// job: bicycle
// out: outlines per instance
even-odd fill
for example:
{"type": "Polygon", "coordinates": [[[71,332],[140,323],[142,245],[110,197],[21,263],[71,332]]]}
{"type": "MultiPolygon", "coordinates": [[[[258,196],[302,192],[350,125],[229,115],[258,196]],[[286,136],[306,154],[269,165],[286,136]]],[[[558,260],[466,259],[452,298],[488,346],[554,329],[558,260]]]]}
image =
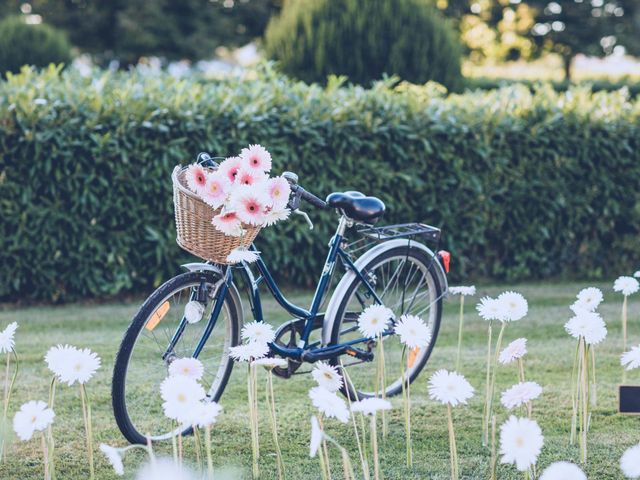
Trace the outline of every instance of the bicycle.
{"type": "Polygon", "coordinates": [[[416,223],[376,227],[385,210],[384,203],[375,197],[368,197],[358,192],[334,192],[323,201],[299,185],[297,174],[284,172],[292,191],[289,206],[293,212],[300,213],[313,229],[309,216],[299,208],[302,200],[319,209],[336,208],[340,221],[329,245],[329,250],[310,307],[306,309],[287,300],[275,281],[263,259],[259,257],[255,264],[221,265],[209,263],[191,263],[182,265],[187,271],[167,281],[148,297],[134,317],[124,336],[116,358],[112,386],[112,401],[116,422],[123,435],[132,443],[145,443],[148,434],[153,442],[169,439],[181,431],[188,434],[187,426],[175,427],[162,413],[159,385],[166,376],[171,361],[185,356],[199,358],[205,365],[204,382],[208,399],[218,402],[231,375],[233,363],[229,356],[229,347],[239,344],[244,314],[238,283],[234,279],[234,273],[238,273],[247,292],[253,317],[256,321],[264,321],[259,285],[264,283],[277,303],[294,318],[278,326],[270,354],[288,359],[288,367],[273,370],[276,375],[289,379],[304,364],[323,360],[345,369],[352,383],[344,382],[343,394],[360,399],[381,394],[384,387],[387,398],[397,394],[402,390],[402,381],[412,383],[427,363],[436,341],[442,314],[442,298],[446,294],[449,253],[444,251],[435,253],[416,238],[439,242],[440,230],[432,226],[416,223]],[[376,392],[376,364],[373,360],[377,340],[362,337],[358,331],[357,320],[360,313],[372,303],[384,304],[393,310],[397,318],[408,313],[422,316],[431,331],[431,341],[427,347],[409,354],[404,379],[401,378],[400,345],[391,326],[382,336],[385,346],[386,383],[376,392]],[[329,299],[326,309],[321,313],[338,260],[346,270],[329,299]],[[194,301],[201,306],[201,321],[188,323],[185,313],[186,304],[194,301]],[[359,240],[348,245],[345,235],[347,229],[358,225],[359,240]],[[340,363],[344,354],[350,359],[347,363],[340,363]]]}

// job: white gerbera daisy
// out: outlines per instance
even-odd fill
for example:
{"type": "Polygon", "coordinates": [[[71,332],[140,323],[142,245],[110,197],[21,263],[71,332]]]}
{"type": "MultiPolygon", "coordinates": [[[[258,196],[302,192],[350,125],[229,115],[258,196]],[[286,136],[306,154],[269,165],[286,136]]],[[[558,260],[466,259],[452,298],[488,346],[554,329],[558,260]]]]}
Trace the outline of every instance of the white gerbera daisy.
{"type": "Polygon", "coordinates": [[[206,394],[204,389],[197,381],[192,378],[179,375],[166,378],[162,383],[160,387],[161,397],[163,401],[163,407],[164,413],[168,418],[176,420],[183,424],[192,424],[194,411],[197,407],[198,402],[204,399],[206,394]]]}
{"type": "Polygon", "coordinates": [[[238,172],[242,165],[242,159],[239,157],[230,157],[221,162],[217,171],[222,174],[228,179],[230,183],[234,183],[238,172]]]}
{"type": "Polygon", "coordinates": [[[212,225],[218,230],[228,236],[238,237],[243,235],[244,233],[241,222],[236,213],[232,211],[224,211],[212,218],[212,225]]]}
{"type": "Polygon", "coordinates": [[[316,416],[311,416],[311,428],[310,451],[310,456],[311,458],[315,457],[321,445],[324,438],[324,433],[320,427],[318,420],[316,416]]]}
{"type": "Polygon", "coordinates": [[[207,177],[205,169],[199,164],[195,163],[188,166],[185,173],[185,177],[188,188],[193,192],[199,194],[204,188],[206,184],[207,177]]]}
{"type": "Polygon", "coordinates": [[[18,326],[17,322],[11,322],[0,334],[0,354],[8,353],[13,350],[15,345],[14,338],[18,326]]]}
{"type": "Polygon", "coordinates": [[[170,376],[182,375],[193,379],[197,381],[202,378],[204,371],[204,367],[201,361],[195,358],[189,357],[175,359],[170,365],[168,371],[170,376]]]}
{"type": "Polygon", "coordinates": [[[343,385],[343,380],[337,368],[328,364],[325,362],[317,362],[312,372],[313,377],[320,387],[322,387],[331,392],[337,392],[343,385]]]}
{"type": "Polygon", "coordinates": [[[636,278],[640,278],[640,270],[638,271],[636,271],[633,276],[636,278]]]}
{"type": "Polygon", "coordinates": [[[350,414],[345,401],[335,393],[318,386],[309,390],[309,398],[311,399],[313,406],[319,410],[324,415],[329,418],[335,418],[344,423],[348,422],[350,414]]]}
{"type": "Polygon", "coordinates": [[[101,360],[95,353],[88,349],[78,349],[75,347],[67,345],[63,346],[59,345],[50,349],[46,354],[45,359],[49,368],[57,377],[61,383],[65,383],[70,386],[76,383],[85,384],[90,380],[101,365],[101,360]]]}
{"type": "Polygon", "coordinates": [[[263,342],[249,342],[249,343],[237,346],[230,347],[229,351],[230,357],[239,362],[247,362],[259,359],[265,356],[269,353],[269,345],[263,342]]]}
{"type": "Polygon", "coordinates": [[[615,292],[619,292],[626,296],[632,295],[637,292],[640,288],[640,284],[636,278],[627,276],[621,276],[615,280],[613,288],[615,292]]]}
{"type": "Polygon", "coordinates": [[[193,424],[198,427],[203,428],[213,425],[216,421],[218,416],[222,411],[222,407],[217,403],[213,401],[200,401],[194,410],[192,418],[193,424]]]}
{"type": "Polygon", "coordinates": [[[269,204],[269,200],[264,193],[263,189],[255,187],[251,185],[241,185],[234,188],[231,194],[230,201],[230,209],[236,213],[238,217],[243,223],[253,225],[263,225],[266,211],[269,204]]]}
{"type": "Polygon", "coordinates": [[[231,251],[227,257],[227,262],[234,264],[244,262],[248,263],[252,263],[256,261],[259,257],[260,252],[253,250],[249,250],[239,247],[231,251]]]}
{"type": "Polygon", "coordinates": [[[506,310],[504,305],[496,299],[489,297],[483,297],[480,301],[476,306],[476,308],[480,317],[487,321],[498,320],[502,321],[506,316],[506,310]]]}
{"type": "Polygon", "coordinates": [[[264,322],[253,321],[244,325],[241,331],[241,339],[251,342],[258,342],[269,343],[274,341],[275,337],[275,333],[272,326],[264,322]]]}
{"type": "Polygon", "coordinates": [[[358,319],[358,329],[366,338],[374,338],[386,331],[390,322],[394,319],[393,311],[383,305],[374,304],[368,307],[361,313],[358,319]]]}
{"type": "Polygon", "coordinates": [[[454,286],[448,288],[448,292],[453,295],[472,296],[476,294],[476,287],[474,286],[454,286]]]}
{"type": "Polygon", "coordinates": [[[46,403],[42,401],[29,401],[21,406],[20,410],[15,415],[13,421],[13,428],[18,437],[23,441],[27,441],[31,439],[35,431],[43,431],[53,422],[55,415],[54,411],[48,407],[46,403]]]}
{"type": "Polygon", "coordinates": [[[474,395],[474,389],[464,377],[456,372],[451,372],[441,369],[434,373],[429,380],[429,384],[428,389],[430,398],[438,401],[444,404],[449,404],[456,407],[459,404],[466,404],[468,400],[474,395]]]}
{"type": "Polygon", "coordinates": [[[520,418],[512,416],[500,427],[500,452],[503,456],[501,462],[507,464],[515,464],[518,471],[525,471],[535,464],[545,441],[540,428],[536,421],[525,418],[520,418]]]}
{"type": "Polygon", "coordinates": [[[120,476],[124,476],[124,467],[121,455],[120,454],[120,450],[103,443],[100,443],[99,447],[113,468],[116,475],[120,476]]]}
{"type": "Polygon", "coordinates": [[[264,226],[268,227],[274,225],[280,221],[285,220],[289,218],[291,211],[287,208],[283,208],[285,209],[273,210],[269,211],[266,215],[265,221],[264,222],[264,226]]]}
{"type": "Polygon", "coordinates": [[[353,412],[359,412],[365,415],[375,415],[378,411],[389,410],[392,408],[392,404],[388,400],[380,398],[372,397],[373,398],[368,398],[352,403],[351,408],[353,412]]]}
{"type": "Polygon", "coordinates": [[[600,304],[603,300],[603,294],[601,290],[595,287],[589,287],[581,290],[577,295],[577,302],[573,305],[578,305],[582,308],[588,311],[594,311],[600,304]]]}
{"type": "Polygon", "coordinates": [[[535,382],[522,382],[515,385],[503,392],[501,399],[502,405],[509,410],[523,405],[538,398],[542,392],[542,387],[535,382]]]}
{"type": "Polygon", "coordinates": [[[539,480],[587,480],[587,478],[583,471],[576,465],[570,462],[560,461],[552,464],[544,470],[539,480]]]}
{"type": "Polygon", "coordinates": [[[640,368],[640,345],[634,347],[629,351],[622,354],[620,362],[622,366],[626,367],[626,370],[632,370],[636,368],[640,368]]]}
{"type": "Polygon", "coordinates": [[[527,345],[527,338],[518,338],[505,347],[502,351],[499,356],[499,362],[504,365],[508,364],[523,357],[527,352],[526,343],[527,345]]]}
{"type": "Polygon", "coordinates": [[[188,468],[184,465],[179,465],[171,459],[158,458],[146,464],[136,473],[135,480],[196,480],[199,478],[188,468]]]}
{"type": "Polygon", "coordinates": [[[265,148],[258,144],[255,144],[241,150],[240,157],[243,162],[243,167],[245,168],[262,172],[270,172],[272,165],[272,159],[270,153],[265,148]]]}
{"type": "Polygon", "coordinates": [[[499,295],[497,299],[502,305],[504,312],[504,318],[503,320],[508,322],[520,320],[526,316],[528,312],[528,302],[521,294],[511,291],[507,291],[499,295]]]}
{"type": "Polygon", "coordinates": [[[185,320],[190,324],[195,324],[201,320],[205,310],[205,306],[201,303],[195,300],[191,300],[185,305],[184,314],[185,320]]]}
{"type": "Polygon", "coordinates": [[[288,362],[286,359],[273,357],[264,357],[266,358],[261,358],[254,361],[253,362],[254,365],[259,365],[265,367],[266,369],[281,368],[285,368],[288,366],[288,362]]]}
{"type": "Polygon", "coordinates": [[[420,317],[412,315],[402,315],[399,320],[395,325],[394,332],[400,337],[400,341],[410,349],[423,348],[427,346],[431,341],[431,333],[425,323],[420,317]]]}
{"type": "Polygon", "coordinates": [[[565,328],[568,333],[575,338],[584,337],[587,344],[592,345],[598,344],[606,338],[607,332],[606,325],[599,314],[595,312],[590,312],[582,311],[572,318],[565,324],[565,328]]]}
{"type": "Polygon", "coordinates": [[[291,191],[289,183],[284,177],[275,177],[268,180],[265,185],[266,191],[271,201],[272,207],[275,210],[283,210],[287,206],[291,191]]]}
{"type": "Polygon", "coordinates": [[[640,444],[626,450],[622,456],[620,462],[620,466],[623,473],[626,477],[632,479],[636,479],[640,478],[640,444]]]}

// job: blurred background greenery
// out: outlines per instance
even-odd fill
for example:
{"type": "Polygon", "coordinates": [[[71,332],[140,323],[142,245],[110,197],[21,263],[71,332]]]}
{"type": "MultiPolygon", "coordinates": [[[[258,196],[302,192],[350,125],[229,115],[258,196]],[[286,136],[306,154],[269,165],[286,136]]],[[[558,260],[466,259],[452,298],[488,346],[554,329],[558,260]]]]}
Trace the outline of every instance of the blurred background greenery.
{"type": "MultiPolygon", "coordinates": [[[[444,227],[444,246],[454,253],[453,281],[484,279],[511,281],[617,275],[640,262],[637,240],[640,233],[640,62],[640,3],[636,0],[117,0],[5,0],[0,3],[0,179],[0,267],[0,301],[33,300],[62,301],[148,290],[174,274],[187,255],[176,246],[169,175],[174,165],[191,161],[200,150],[230,156],[249,143],[262,143],[274,154],[276,171],[293,170],[321,196],[338,189],[358,189],[381,196],[388,205],[387,222],[422,221],[444,227]]],[[[318,228],[309,234],[296,220],[260,234],[257,245],[277,268],[277,278],[299,285],[310,285],[322,262],[324,246],[336,220],[332,212],[312,212],[318,228]]]]}

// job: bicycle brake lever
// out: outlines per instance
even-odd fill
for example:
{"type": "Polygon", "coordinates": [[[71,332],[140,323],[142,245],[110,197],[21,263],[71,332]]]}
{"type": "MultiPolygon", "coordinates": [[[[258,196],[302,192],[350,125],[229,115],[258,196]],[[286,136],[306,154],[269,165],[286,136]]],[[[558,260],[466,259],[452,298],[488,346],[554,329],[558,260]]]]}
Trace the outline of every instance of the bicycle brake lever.
{"type": "Polygon", "coordinates": [[[296,210],[293,210],[293,213],[300,215],[304,218],[308,225],[310,230],[312,230],[314,229],[314,225],[311,220],[307,213],[298,209],[294,209],[296,210]]]}

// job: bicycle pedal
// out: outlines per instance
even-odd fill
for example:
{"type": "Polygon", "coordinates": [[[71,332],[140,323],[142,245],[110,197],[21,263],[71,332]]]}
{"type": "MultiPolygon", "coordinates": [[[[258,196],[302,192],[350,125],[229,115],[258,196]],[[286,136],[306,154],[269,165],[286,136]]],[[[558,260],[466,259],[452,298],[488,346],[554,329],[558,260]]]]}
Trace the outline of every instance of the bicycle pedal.
{"type": "Polygon", "coordinates": [[[370,351],[364,351],[354,347],[347,347],[344,353],[354,358],[366,361],[372,361],[374,357],[373,353],[370,351]]]}

